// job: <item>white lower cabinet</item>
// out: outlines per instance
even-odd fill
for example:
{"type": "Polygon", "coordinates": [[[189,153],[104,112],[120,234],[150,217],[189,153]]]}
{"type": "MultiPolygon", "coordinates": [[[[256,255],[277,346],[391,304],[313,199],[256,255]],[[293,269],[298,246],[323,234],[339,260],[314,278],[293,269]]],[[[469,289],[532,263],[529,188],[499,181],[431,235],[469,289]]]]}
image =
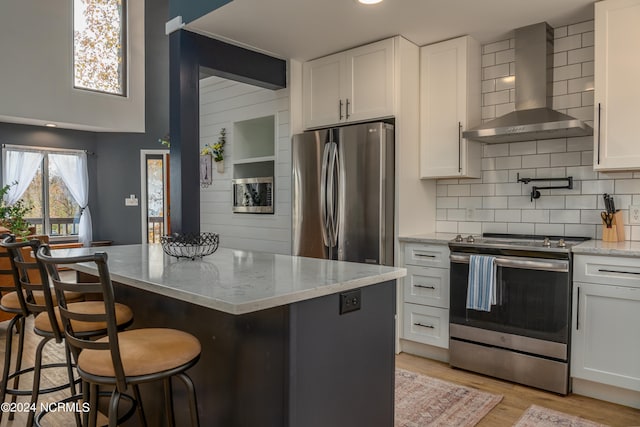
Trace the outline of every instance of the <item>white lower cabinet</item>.
{"type": "Polygon", "coordinates": [[[407,269],[407,276],[403,278],[403,294],[402,339],[448,349],[449,341],[449,250],[447,244],[437,244],[405,243],[403,252],[404,256],[404,265],[407,269]]]}
{"type": "Polygon", "coordinates": [[[640,392],[640,258],[631,258],[576,255],[574,265],[572,353],[571,377],[640,392]]]}

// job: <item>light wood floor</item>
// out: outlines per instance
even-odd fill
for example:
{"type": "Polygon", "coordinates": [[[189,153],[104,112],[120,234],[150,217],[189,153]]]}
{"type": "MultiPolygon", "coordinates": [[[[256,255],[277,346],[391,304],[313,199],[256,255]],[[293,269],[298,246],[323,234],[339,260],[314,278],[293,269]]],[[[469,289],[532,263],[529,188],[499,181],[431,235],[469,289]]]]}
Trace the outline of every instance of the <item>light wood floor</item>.
{"type": "Polygon", "coordinates": [[[491,427],[512,426],[520,417],[530,405],[534,404],[570,414],[577,415],[593,421],[612,426],[640,426],[640,411],[632,408],[577,395],[561,396],[551,393],[457,369],[450,368],[447,364],[402,353],[395,358],[397,367],[495,394],[504,395],[503,399],[477,426],[482,427],[491,427]]]}
{"type": "MultiPolygon", "coordinates": [[[[512,426],[530,405],[534,404],[575,415],[612,426],[640,426],[640,411],[631,408],[576,395],[562,396],[456,369],[450,368],[447,364],[402,353],[396,357],[396,365],[401,368],[504,396],[503,400],[480,422],[479,427],[491,427],[512,426]]],[[[32,320],[27,323],[27,333],[25,343],[25,363],[31,365],[39,338],[32,333],[32,320]]],[[[64,355],[62,345],[50,342],[45,349],[44,356],[45,362],[64,361],[64,355]]],[[[62,382],[66,377],[66,371],[62,369],[54,369],[43,373],[43,385],[62,382]]],[[[56,417],[50,416],[46,425],[59,427],[74,425],[72,417],[61,415],[56,417]]],[[[16,414],[16,419],[9,423],[6,412],[0,423],[0,427],[24,426],[26,419],[26,414],[16,414]]],[[[5,333],[8,321],[0,324],[0,363],[4,360],[5,333]]],[[[43,401],[56,401],[68,396],[70,391],[64,390],[59,392],[42,396],[43,401]]],[[[25,376],[21,383],[26,387],[31,384],[31,376],[25,376]]],[[[19,400],[25,401],[26,397],[19,400]]]]}

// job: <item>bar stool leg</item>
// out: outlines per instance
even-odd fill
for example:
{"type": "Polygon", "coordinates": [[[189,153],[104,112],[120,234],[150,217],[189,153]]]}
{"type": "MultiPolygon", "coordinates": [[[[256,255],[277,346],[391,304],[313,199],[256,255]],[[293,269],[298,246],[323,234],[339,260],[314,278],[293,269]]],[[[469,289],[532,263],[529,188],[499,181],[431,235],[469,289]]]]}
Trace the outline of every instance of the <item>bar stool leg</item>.
{"type": "Polygon", "coordinates": [[[97,412],[98,402],[99,388],[97,384],[90,384],[90,389],[89,393],[90,399],[90,403],[89,424],[88,422],[89,427],[96,427],[97,421],[97,412]]]}
{"type": "Polygon", "coordinates": [[[108,412],[109,423],[109,427],[117,427],[118,417],[118,410],[119,402],[121,394],[117,389],[114,389],[111,395],[109,407],[108,412]]]}
{"type": "Polygon", "coordinates": [[[192,427],[199,427],[199,418],[197,408],[197,399],[196,395],[195,388],[192,381],[188,375],[184,373],[180,373],[175,375],[178,376],[182,380],[186,387],[189,395],[189,404],[190,414],[192,422],[192,427]]]}
{"type": "Polygon", "coordinates": [[[146,422],[146,418],[144,412],[139,387],[136,383],[136,385],[133,385],[134,395],[136,401],[138,416],[140,424],[142,427],[146,427],[147,426],[146,422]]]}
{"type": "Polygon", "coordinates": [[[173,408],[172,390],[171,377],[163,379],[165,406],[168,425],[175,426],[175,420],[173,408]]]}
{"type": "MultiPolygon", "coordinates": [[[[15,372],[20,372],[22,364],[22,360],[26,327],[26,319],[21,316],[17,323],[15,327],[18,335],[18,350],[16,360],[15,372]]],[[[13,383],[13,389],[16,390],[19,388],[20,375],[15,375],[13,383]]],[[[17,400],[17,395],[13,394],[10,402],[15,403],[17,400]]],[[[10,412],[9,419],[11,422],[14,418],[15,412],[10,412]]]]}
{"type": "MultiPolygon", "coordinates": [[[[0,403],[4,402],[6,396],[9,383],[9,378],[11,367],[12,345],[14,327],[17,325],[17,329],[20,333],[17,358],[16,365],[21,366],[22,347],[21,345],[24,334],[24,324],[22,321],[22,315],[17,315],[9,323],[6,331],[5,352],[4,364],[2,378],[0,385],[0,403]]],[[[9,420],[13,420],[14,416],[14,412],[9,412],[9,420]]],[[[2,419],[3,412],[0,411],[0,422],[2,419]]],[[[16,396],[12,396],[12,401],[14,401],[16,396]]]]}
{"type": "MultiPolygon", "coordinates": [[[[40,379],[42,360],[42,355],[43,349],[46,344],[51,338],[43,338],[38,345],[36,351],[36,355],[34,364],[33,379],[33,384],[31,396],[31,407],[34,407],[37,403],[40,387],[40,379]]],[[[27,426],[32,426],[35,414],[36,411],[30,410],[27,422],[27,426]]]]}

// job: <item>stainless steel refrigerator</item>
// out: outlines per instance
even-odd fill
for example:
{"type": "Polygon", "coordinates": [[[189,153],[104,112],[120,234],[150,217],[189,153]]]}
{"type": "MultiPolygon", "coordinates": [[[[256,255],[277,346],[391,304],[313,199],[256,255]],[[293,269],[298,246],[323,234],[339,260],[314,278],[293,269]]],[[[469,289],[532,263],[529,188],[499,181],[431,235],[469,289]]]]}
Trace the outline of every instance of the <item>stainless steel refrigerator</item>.
{"type": "Polygon", "coordinates": [[[292,151],[292,223],[292,255],[387,265],[393,265],[394,159],[394,128],[391,124],[376,122],[304,132],[293,136],[292,151]]]}

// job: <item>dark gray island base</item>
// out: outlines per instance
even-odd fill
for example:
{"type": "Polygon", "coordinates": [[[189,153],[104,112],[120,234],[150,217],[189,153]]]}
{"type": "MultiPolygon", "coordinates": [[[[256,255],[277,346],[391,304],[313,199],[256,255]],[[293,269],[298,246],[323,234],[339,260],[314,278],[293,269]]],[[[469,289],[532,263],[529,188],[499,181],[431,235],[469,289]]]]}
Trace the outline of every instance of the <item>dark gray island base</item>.
{"type": "MultiPolygon", "coordinates": [[[[362,305],[360,310],[340,315],[340,292],[245,314],[230,314],[115,282],[116,299],[129,305],[135,313],[134,327],[169,327],[187,331],[198,337],[202,345],[202,356],[198,364],[188,372],[196,387],[201,426],[248,427],[264,426],[321,427],[393,426],[396,284],[394,280],[360,288],[362,305]]],[[[147,385],[142,389],[148,425],[163,426],[162,393],[160,385],[147,385]]],[[[183,384],[173,381],[177,425],[188,425],[189,420],[183,384]]]]}

